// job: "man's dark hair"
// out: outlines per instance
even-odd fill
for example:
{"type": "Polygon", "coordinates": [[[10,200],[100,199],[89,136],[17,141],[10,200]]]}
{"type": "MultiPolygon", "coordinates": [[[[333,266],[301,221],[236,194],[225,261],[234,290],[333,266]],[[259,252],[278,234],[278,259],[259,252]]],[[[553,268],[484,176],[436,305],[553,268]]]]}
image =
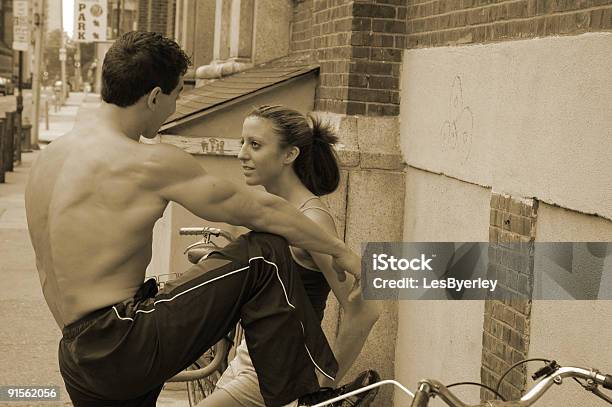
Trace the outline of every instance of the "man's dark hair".
{"type": "Polygon", "coordinates": [[[132,105],[158,85],[165,94],[170,94],[177,85],[180,78],[186,71],[191,62],[189,57],[184,53],[176,42],[157,33],[151,32],[133,31],[125,34],[118,38],[108,51],[104,59],[102,70],[102,85],[101,96],[105,102],[124,107],[132,105]]]}

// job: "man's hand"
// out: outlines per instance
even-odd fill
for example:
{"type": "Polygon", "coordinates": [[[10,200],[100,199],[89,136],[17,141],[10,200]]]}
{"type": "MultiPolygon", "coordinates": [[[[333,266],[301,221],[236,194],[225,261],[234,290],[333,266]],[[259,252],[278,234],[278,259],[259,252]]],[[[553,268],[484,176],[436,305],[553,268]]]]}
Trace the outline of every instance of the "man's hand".
{"type": "Polygon", "coordinates": [[[355,280],[349,297],[360,295],[361,287],[360,288],[361,270],[361,258],[350,249],[346,248],[342,254],[337,257],[333,257],[333,267],[337,274],[338,280],[342,282],[346,280],[346,274],[347,272],[353,276],[355,280]]]}

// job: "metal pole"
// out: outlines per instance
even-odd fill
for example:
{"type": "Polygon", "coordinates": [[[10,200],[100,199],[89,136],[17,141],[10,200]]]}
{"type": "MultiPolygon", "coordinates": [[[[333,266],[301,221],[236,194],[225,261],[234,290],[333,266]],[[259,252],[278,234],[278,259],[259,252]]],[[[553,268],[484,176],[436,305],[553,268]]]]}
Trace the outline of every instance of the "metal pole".
{"type": "Polygon", "coordinates": [[[76,89],[81,90],[82,90],[81,66],[81,59],[80,42],[76,42],[75,64],[75,75],[76,89]]]}
{"type": "Polygon", "coordinates": [[[63,22],[63,1],[59,1],[60,9],[61,45],[60,57],[61,71],[61,75],[62,87],[60,101],[61,105],[65,105],[66,92],[67,88],[66,75],[66,39],[64,31],[63,22]]]}
{"type": "Polygon", "coordinates": [[[22,87],[22,83],[23,79],[22,75],[23,63],[23,51],[19,51],[18,56],[19,54],[18,83],[18,87],[16,101],[16,124],[19,143],[21,146],[23,136],[22,125],[23,100],[22,87]]]}
{"type": "Polygon", "coordinates": [[[45,129],[48,130],[49,130],[49,110],[48,97],[45,97],[45,129]]]}
{"type": "Polygon", "coordinates": [[[39,149],[38,144],[39,140],[40,98],[41,90],[42,86],[40,78],[41,77],[42,57],[44,35],[44,22],[45,0],[36,0],[34,4],[35,45],[34,57],[35,57],[32,85],[33,106],[32,113],[32,148],[36,150],[39,149]]]}
{"type": "Polygon", "coordinates": [[[117,34],[116,38],[119,38],[122,34],[121,23],[122,25],[122,12],[123,12],[121,0],[117,0],[117,15],[118,13],[117,22],[117,34]]]}

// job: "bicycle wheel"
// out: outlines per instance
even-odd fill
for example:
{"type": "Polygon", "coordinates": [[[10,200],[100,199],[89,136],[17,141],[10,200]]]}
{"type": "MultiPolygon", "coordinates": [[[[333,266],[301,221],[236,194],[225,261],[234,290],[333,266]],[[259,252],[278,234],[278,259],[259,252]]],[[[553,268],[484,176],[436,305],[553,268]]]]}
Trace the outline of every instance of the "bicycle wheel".
{"type": "MultiPolygon", "coordinates": [[[[225,370],[227,364],[223,363],[220,370],[215,371],[207,377],[192,381],[187,381],[187,392],[190,406],[194,406],[208,396],[214,391],[217,382],[221,376],[221,371],[225,370]]],[[[205,352],[194,364],[190,366],[187,370],[197,370],[211,363],[216,353],[215,347],[212,347],[205,352]]]]}

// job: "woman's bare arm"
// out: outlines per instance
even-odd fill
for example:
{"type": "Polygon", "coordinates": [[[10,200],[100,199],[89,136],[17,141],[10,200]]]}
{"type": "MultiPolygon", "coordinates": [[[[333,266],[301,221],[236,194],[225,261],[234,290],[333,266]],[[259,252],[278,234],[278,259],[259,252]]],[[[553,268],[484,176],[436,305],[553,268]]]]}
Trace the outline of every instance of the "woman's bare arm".
{"type": "MultiPolygon", "coordinates": [[[[330,256],[315,252],[309,252],[315,263],[326,278],[341,307],[343,312],[334,346],[334,353],[339,365],[339,369],[334,382],[327,378],[322,378],[321,386],[330,387],[338,385],[346,373],[350,368],[360,353],[367,338],[374,324],[378,320],[383,304],[379,301],[364,301],[361,295],[361,291],[354,289],[355,279],[349,275],[346,280],[342,282],[336,279],[332,264],[332,260],[330,256]]],[[[311,209],[303,212],[329,233],[336,233],[334,223],[327,213],[316,209],[311,209]]]]}

